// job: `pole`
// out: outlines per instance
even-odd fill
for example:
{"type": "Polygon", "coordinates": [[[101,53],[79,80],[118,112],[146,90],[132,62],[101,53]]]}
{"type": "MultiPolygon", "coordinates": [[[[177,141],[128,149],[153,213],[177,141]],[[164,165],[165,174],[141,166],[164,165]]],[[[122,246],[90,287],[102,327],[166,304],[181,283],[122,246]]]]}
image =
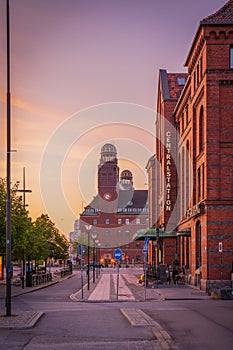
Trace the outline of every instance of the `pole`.
{"type": "Polygon", "coordinates": [[[86,224],[85,227],[86,231],[88,235],[88,267],[87,271],[88,277],[87,275],[88,279],[88,291],[90,288],[90,282],[89,278],[90,272],[90,232],[92,228],[92,225],[86,224]]]}
{"type": "Polygon", "coordinates": [[[7,0],[6,5],[6,13],[7,35],[7,190],[6,213],[6,316],[11,316],[11,279],[12,275],[11,258],[11,105],[10,82],[10,17],[9,0],[7,0]]]}
{"type": "Polygon", "coordinates": [[[118,263],[117,276],[117,289],[116,293],[117,291],[116,296],[116,301],[118,301],[118,297],[119,285],[119,268],[120,262],[118,259],[118,263]]]}
{"type": "Polygon", "coordinates": [[[223,276],[222,267],[222,252],[220,252],[220,288],[222,288],[222,276],[223,278],[222,274],[223,276]]]}
{"type": "Polygon", "coordinates": [[[88,230],[88,268],[87,272],[88,270],[87,276],[88,274],[87,278],[88,276],[88,290],[90,290],[90,282],[89,278],[90,272],[90,230],[88,230]]]}
{"type": "MultiPolygon", "coordinates": [[[[26,187],[26,183],[25,166],[23,169],[23,189],[19,190],[18,191],[18,192],[22,192],[23,194],[23,205],[26,212],[26,205],[27,207],[26,200],[26,193],[30,193],[32,192],[31,190],[27,190],[26,187]]],[[[23,255],[22,272],[22,289],[24,289],[25,273],[25,257],[24,248],[23,250],[23,255]]]]}
{"type": "Polygon", "coordinates": [[[144,297],[146,301],[146,296],[147,280],[147,253],[144,253],[144,288],[145,295],[144,297]]]}
{"type": "Polygon", "coordinates": [[[159,277],[159,227],[157,227],[156,230],[156,273],[157,287],[158,289],[159,277]]]}
{"type": "Polygon", "coordinates": [[[93,239],[93,283],[95,283],[95,239],[93,239]]]}
{"type": "Polygon", "coordinates": [[[84,298],[83,283],[83,270],[82,261],[83,247],[81,247],[81,282],[82,296],[82,300],[84,298]]]}

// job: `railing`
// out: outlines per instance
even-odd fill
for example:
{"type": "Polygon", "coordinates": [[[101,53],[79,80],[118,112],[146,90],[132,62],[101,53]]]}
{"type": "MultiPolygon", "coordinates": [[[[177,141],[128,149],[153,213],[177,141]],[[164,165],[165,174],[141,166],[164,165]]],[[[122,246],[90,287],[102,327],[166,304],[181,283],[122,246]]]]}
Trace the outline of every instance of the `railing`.
{"type": "Polygon", "coordinates": [[[51,281],[52,281],[52,274],[50,273],[42,273],[40,274],[32,274],[31,277],[31,282],[32,286],[38,285],[44,283],[51,281]]]}

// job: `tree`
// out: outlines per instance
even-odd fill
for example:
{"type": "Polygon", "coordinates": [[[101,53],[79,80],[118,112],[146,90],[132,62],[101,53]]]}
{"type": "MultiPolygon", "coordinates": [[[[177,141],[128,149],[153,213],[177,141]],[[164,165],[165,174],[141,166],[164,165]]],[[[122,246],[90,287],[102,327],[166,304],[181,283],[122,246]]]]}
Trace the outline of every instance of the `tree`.
{"type": "Polygon", "coordinates": [[[69,243],[64,235],[60,234],[54,223],[52,222],[47,214],[43,214],[38,218],[37,218],[33,225],[33,232],[37,243],[34,252],[34,259],[41,259],[46,261],[49,257],[53,257],[56,259],[64,259],[68,258],[68,253],[69,243]]]}
{"type": "MultiPolygon", "coordinates": [[[[64,259],[68,258],[68,254],[69,242],[63,234],[60,234],[54,223],[52,222],[47,214],[43,214],[33,222],[25,208],[22,201],[22,197],[18,195],[19,182],[17,182],[12,186],[11,193],[12,219],[12,261],[31,260],[46,260],[52,256],[56,259],[64,259]]],[[[0,253],[5,254],[6,244],[6,180],[1,178],[0,179],[0,253]]]]}
{"type": "MultiPolygon", "coordinates": [[[[25,251],[27,237],[29,232],[31,232],[32,226],[31,218],[29,217],[28,213],[25,209],[22,202],[22,197],[18,195],[18,191],[19,183],[17,182],[12,186],[11,193],[11,207],[12,213],[11,224],[12,230],[11,234],[12,248],[12,260],[17,261],[23,259],[24,249],[25,251]]],[[[6,180],[1,178],[0,179],[0,252],[5,254],[6,229],[6,180]]]]}

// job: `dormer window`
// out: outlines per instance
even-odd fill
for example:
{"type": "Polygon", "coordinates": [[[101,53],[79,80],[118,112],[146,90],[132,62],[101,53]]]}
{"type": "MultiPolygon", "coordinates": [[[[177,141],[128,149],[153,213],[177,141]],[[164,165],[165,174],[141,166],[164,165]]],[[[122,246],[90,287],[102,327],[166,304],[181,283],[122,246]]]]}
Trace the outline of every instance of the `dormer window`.
{"type": "Polygon", "coordinates": [[[178,77],[177,79],[178,85],[185,85],[185,78],[183,77],[178,77]]]}

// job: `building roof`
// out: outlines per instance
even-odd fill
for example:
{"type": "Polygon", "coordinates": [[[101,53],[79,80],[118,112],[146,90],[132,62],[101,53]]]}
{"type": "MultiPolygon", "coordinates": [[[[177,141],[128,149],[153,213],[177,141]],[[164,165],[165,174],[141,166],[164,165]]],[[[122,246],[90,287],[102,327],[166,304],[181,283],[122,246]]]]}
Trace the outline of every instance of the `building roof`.
{"type": "Polygon", "coordinates": [[[194,48],[194,46],[199,34],[202,27],[214,25],[233,25],[233,0],[229,0],[226,4],[214,13],[208,16],[201,21],[195,35],[190,49],[185,62],[184,65],[187,66],[192,53],[194,48]]]}
{"type": "Polygon", "coordinates": [[[167,71],[161,68],[160,73],[160,79],[161,87],[162,99],[165,100],[178,100],[179,97],[182,91],[187,79],[188,75],[187,73],[167,73],[167,71]]]}
{"type": "Polygon", "coordinates": [[[93,216],[98,215],[98,211],[105,212],[113,213],[130,215],[130,214],[134,215],[139,213],[147,215],[148,205],[148,190],[132,190],[121,191],[120,189],[117,200],[112,202],[106,202],[98,195],[94,197],[92,202],[85,207],[84,212],[80,215],[84,215],[93,216]]]}
{"type": "Polygon", "coordinates": [[[223,24],[224,25],[229,24],[229,25],[233,24],[233,0],[229,0],[225,5],[213,14],[210,15],[203,19],[200,23],[202,25],[219,25],[223,24]]]}

